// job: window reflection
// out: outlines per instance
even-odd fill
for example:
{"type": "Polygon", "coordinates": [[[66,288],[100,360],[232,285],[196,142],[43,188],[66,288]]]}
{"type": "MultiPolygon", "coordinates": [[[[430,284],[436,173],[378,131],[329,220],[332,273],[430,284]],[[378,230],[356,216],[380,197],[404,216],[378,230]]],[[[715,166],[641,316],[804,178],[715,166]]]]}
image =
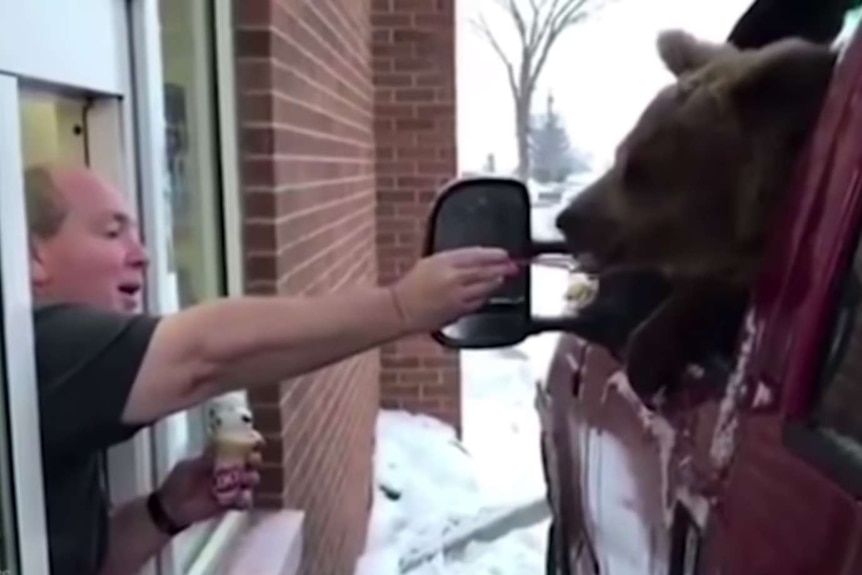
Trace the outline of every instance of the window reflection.
{"type": "Polygon", "coordinates": [[[178,301],[181,308],[224,293],[223,249],[221,243],[221,196],[219,186],[215,103],[216,95],[212,62],[213,42],[209,4],[174,0],[161,0],[161,9],[166,137],[166,152],[172,225],[172,234],[178,301]]]}
{"type": "Polygon", "coordinates": [[[21,93],[20,113],[24,167],[45,163],[57,163],[83,165],[87,164],[85,138],[85,101],[81,99],[62,97],[52,93],[27,90],[21,93]]]}
{"type": "MultiPolygon", "coordinates": [[[[19,117],[21,130],[22,171],[33,166],[57,164],[83,166],[88,164],[87,143],[87,100],[83,97],[72,97],[26,87],[20,91],[19,117]]],[[[13,480],[9,410],[9,400],[2,355],[0,351],[0,512],[0,574],[20,572],[15,517],[15,513],[30,513],[28,509],[14,509],[15,486],[13,480]]],[[[31,199],[25,196],[25,202],[31,199]]]]}
{"type": "MultiPolygon", "coordinates": [[[[161,293],[173,293],[176,307],[182,308],[224,294],[226,289],[222,232],[222,195],[218,152],[217,97],[214,68],[213,3],[187,0],[159,0],[164,84],[166,177],[171,234],[167,248],[171,254],[169,287],[161,293]]],[[[186,573],[214,528],[215,521],[196,525],[173,540],[171,548],[173,570],[186,573]]],[[[179,446],[190,456],[197,456],[203,451],[206,439],[206,423],[204,407],[196,407],[186,413],[187,426],[184,433],[172,433],[168,440],[172,451],[179,446]]]]}

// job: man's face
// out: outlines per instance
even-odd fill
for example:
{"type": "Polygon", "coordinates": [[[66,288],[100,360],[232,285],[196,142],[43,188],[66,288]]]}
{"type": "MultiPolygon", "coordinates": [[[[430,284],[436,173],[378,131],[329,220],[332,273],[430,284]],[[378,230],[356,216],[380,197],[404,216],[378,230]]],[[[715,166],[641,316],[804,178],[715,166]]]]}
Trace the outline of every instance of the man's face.
{"type": "Polygon", "coordinates": [[[36,299],[87,304],[114,311],[136,311],[139,307],[148,256],[140,240],[138,229],[125,198],[115,189],[91,173],[78,169],[65,169],[53,171],[54,187],[66,209],[66,215],[57,233],[51,239],[33,239],[32,279],[36,299]]]}

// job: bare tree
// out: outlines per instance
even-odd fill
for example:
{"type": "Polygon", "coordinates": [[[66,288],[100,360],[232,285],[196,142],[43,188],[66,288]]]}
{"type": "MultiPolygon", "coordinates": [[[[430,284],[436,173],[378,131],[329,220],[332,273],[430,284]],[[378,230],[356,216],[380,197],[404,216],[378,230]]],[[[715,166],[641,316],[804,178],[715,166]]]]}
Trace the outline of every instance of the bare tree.
{"type": "Polygon", "coordinates": [[[498,38],[492,31],[484,15],[480,14],[473,23],[477,30],[490,44],[505,66],[515,109],[515,120],[518,151],[518,176],[525,181],[530,173],[530,144],[531,104],[538,80],[553,47],[564,31],[593,13],[595,9],[607,4],[609,0],[494,0],[504,10],[516,29],[519,40],[518,55],[514,58],[507,54],[498,38]]]}

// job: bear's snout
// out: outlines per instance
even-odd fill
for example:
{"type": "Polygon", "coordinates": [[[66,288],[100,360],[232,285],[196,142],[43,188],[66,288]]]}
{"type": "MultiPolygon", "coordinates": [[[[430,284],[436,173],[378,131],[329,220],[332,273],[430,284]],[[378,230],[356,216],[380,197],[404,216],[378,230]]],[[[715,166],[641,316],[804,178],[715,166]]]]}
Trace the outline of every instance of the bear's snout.
{"type": "Polygon", "coordinates": [[[557,215],[554,224],[563,235],[569,252],[581,265],[584,270],[598,272],[608,262],[613,246],[618,243],[619,228],[617,224],[600,205],[602,198],[598,190],[585,190],[557,215]]]}

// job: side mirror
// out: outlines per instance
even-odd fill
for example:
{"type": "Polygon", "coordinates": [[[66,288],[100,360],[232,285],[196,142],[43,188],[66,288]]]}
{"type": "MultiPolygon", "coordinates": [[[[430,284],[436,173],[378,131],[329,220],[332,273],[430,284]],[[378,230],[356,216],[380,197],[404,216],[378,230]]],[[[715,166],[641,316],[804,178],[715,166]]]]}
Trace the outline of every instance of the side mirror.
{"type": "MultiPolygon", "coordinates": [[[[455,181],[444,188],[437,198],[431,213],[424,251],[424,255],[465,247],[482,246],[503,248],[515,259],[527,261],[543,253],[565,253],[565,246],[561,243],[537,243],[532,240],[530,198],[526,186],[517,179],[483,177],[455,181]]],[[[540,326],[533,320],[531,309],[531,278],[529,266],[524,266],[521,272],[507,281],[481,309],[432,334],[435,340],[445,347],[471,349],[513,346],[533,334],[554,327],[547,325],[540,326]]]]}
{"type": "MultiPolygon", "coordinates": [[[[649,268],[622,270],[604,273],[598,279],[598,295],[591,303],[574,314],[551,317],[535,317],[531,308],[531,266],[524,266],[520,274],[512,278],[479,310],[432,334],[433,338],[444,347],[462,349],[505,347],[515,345],[532,335],[547,331],[563,331],[604,347],[619,358],[633,330],[651,315],[670,293],[671,285],[663,275],[649,268]]],[[[506,178],[474,178],[455,181],[442,190],[435,203],[429,220],[424,255],[462,247],[479,246],[501,247],[521,261],[529,261],[543,254],[567,254],[565,243],[556,241],[546,242],[533,240],[531,225],[531,207],[527,188],[520,181],[506,178]]]]}

